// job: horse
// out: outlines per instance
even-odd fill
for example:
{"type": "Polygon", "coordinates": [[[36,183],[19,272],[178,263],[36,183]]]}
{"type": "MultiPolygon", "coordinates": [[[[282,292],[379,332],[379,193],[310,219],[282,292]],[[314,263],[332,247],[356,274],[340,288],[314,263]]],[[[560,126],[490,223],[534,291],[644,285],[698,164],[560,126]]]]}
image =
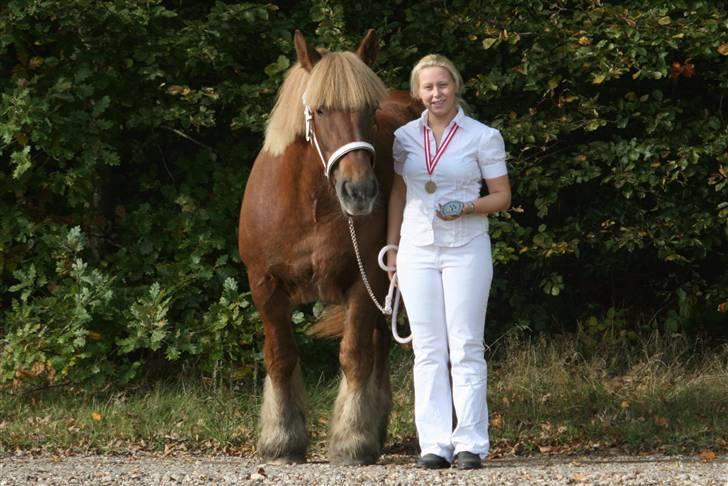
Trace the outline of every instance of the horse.
{"type": "Polygon", "coordinates": [[[377,267],[377,251],[386,241],[387,202],[392,182],[392,147],[394,130],[419,115],[418,105],[403,91],[388,91],[371,68],[378,52],[376,35],[370,29],[354,52],[332,52],[312,48],[298,30],[294,36],[297,61],[286,75],[268,119],[263,146],[252,167],[243,196],[239,221],[238,247],[241,260],[245,264],[252,298],[264,326],[264,363],[266,369],[257,453],[267,462],[290,464],[305,462],[309,440],[306,428],[304,384],[291,318],[292,306],[319,300],[328,306],[323,318],[315,327],[315,335],[340,337],[339,359],[342,375],[331,418],[328,439],[328,459],[335,464],[362,465],[376,463],[384,443],[391,402],[388,362],[389,336],[384,318],[372,301],[357,267],[360,263],[376,296],[386,293],[388,276],[377,267]],[[350,220],[361,253],[358,262],[347,225],[350,220]]]}

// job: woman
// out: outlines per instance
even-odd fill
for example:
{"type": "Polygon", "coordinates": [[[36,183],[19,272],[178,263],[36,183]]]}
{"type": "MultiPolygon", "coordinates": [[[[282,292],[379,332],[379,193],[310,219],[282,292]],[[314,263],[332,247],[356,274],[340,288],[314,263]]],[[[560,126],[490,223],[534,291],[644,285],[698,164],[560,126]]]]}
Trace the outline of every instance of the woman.
{"type": "Polygon", "coordinates": [[[486,399],[487,373],[483,343],[486,308],[493,273],[487,215],[510,208],[511,194],[505,161],[504,143],[499,131],[466,116],[461,106],[462,76],[448,59],[439,55],[427,55],[417,63],[411,73],[411,95],[422,101],[426,108],[421,117],[396,130],[394,144],[395,176],[389,204],[388,244],[399,245],[398,253],[388,253],[388,264],[396,263],[398,282],[405,304],[413,337],[415,402],[415,419],[421,451],[417,464],[426,468],[446,468],[454,461],[460,469],[479,468],[489,449],[488,416],[486,399]],[[487,187],[487,196],[479,197],[483,179],[487,187]]]}

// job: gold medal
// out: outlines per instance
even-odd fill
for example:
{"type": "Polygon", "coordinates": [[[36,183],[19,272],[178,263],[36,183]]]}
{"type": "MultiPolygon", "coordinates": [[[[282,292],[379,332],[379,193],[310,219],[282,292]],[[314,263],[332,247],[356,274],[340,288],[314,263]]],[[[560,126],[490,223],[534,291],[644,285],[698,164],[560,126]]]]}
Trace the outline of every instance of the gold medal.
{"type": "Polygon", "coordinates": [[[440,146],[438,147],[434,156],[431,155],[430,148],[430,142],[426,126],[423,126],[423,145],[427,172],[431,179],[425,183],[424,187],[427,193],[432,194],[436,192],[437,186],[431,178],[435,168],[458,129],[459,127],[455,122],[440,146]]]}

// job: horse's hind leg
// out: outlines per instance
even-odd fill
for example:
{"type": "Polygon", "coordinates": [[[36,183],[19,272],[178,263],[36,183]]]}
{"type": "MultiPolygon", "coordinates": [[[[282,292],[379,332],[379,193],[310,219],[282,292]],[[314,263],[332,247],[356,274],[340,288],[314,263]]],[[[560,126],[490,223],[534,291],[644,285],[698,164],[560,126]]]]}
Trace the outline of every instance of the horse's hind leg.
{"type": "Polygon", "coordinates": [[[372,308],[364,294],[357,302],[350,305],[347,311],[347,321],[340,349],[340,361],[343,373],[338,396],[335,403],[329,441],[329,458],[331,462],[339,464],[373,464],[380,455],[384,440],[391,401],[386,357],[387,336],[378,330],[376,336],[374,330],[380,317],[372,312],[372,308]]]}
{"type": "Polygon", "coordinates": [[[257,446],[258,453],[265,461],[284,463],[297,463],[304,462],[309,440],[305,424],[305,406],[304,389],[299,360],[299,354],[295,344],[292,326],[290,320],[290,300],[271,282],[267,280],[265,284],[252,287],[253,298],[264,325],[265,338],[264,351],[264,359],[267,372],[264,388],[260,434],[257,446]]]}

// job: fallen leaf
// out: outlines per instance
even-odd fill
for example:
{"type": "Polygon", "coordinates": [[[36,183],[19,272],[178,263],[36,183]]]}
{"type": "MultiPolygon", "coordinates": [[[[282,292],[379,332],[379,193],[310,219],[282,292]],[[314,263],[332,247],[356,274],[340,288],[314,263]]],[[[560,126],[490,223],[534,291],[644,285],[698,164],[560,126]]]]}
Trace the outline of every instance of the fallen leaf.
{"type": "Polygon", "coordinates": [[[659,427],[666,427],[669,425],[669,421],[666,417],[656,416],[655,415],[654,421],[655,425],[659,427]]]}
{"type": "Polygon", "coordinates": [[[716,459],[716,453],[710,450],[704,450],[700,452],[699,456],[702,460],[707,462],[712,461],[716,459]]]}
{"type": "Polygon", "coordinates": [[[490,427],[496,429],[498,429],[502,427],[502,421],[503,423],[502,415],[498,413],[495,413],[490,419],[490,427]]]}
{"type": "Polygon", "coordinates": [[[251,480],[262,480],[267,478],[267,475],[264,468],[262,466],[258,466],[257,470],[256,472],[251,474],[250,477],[251,480]]]}

